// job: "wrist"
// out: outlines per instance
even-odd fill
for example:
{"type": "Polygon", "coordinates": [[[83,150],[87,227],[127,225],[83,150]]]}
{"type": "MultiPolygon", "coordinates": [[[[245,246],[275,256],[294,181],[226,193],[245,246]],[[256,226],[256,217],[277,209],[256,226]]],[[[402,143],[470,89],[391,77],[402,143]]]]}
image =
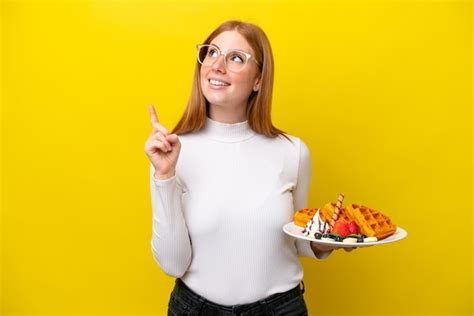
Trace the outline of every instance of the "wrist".
{"type": "Polygon", "coordinates": [[[314,242],[310,241],[310,245],[312,250],[315,254],[316,255],[320,253],[321,251],[318,247],[314,242]]]}
{"type": "Polygon", "coordinates": [[[319,244],[312,242],[314,241],[310,241],[310,244],[311,248],[315,254],[315,255],[319,255],[326,252],[330,252],[335,249],[334,248],[329,246],[327,247],[323,245],[317,245],[319,244]]]}
{"type": "Polygon", "coordinates": [[[326,259],[332,252],[334,249],[335,248],[326,247],[322,245],[317,245],[315,242],[314,244],[311,240],[310,244],[314,254],[317,259],[322,260],[326,259]]]}
{"type": "Polygon", "coordinates": [[[154,179],[161,180],[165,180],[170,178],[174,176],[175,175],[175,171],[173,171],[168,173],[162,174],[155,172],[154,177],[156,178],[154,179]]]}

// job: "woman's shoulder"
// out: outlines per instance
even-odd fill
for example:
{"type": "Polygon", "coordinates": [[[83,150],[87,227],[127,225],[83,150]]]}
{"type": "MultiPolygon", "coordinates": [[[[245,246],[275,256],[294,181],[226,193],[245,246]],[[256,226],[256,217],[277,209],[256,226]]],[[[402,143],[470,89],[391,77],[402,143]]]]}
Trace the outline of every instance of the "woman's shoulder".
{"type": "Polygon", "coordinates": [[[301,138],[297,136],[290,134],[286,133],[282,133],[277,136],[276,139],[283,144],[288,146],[293,147],[299,148],[299,147],[303,142],[301,138]]]}
{"type": "Polygon", "coordinates": [[[302,156],[308,156],[309,154],[309,148],[305,142],[302,138],[302,137],[297,136],[286,133],[283,133],[285,134],[279,136],[281,144],[282,142],[283,146],[285,146],[289,148],[297,154],[297,155],[302,156]],[[284,135],[288,137],[288,139],[283,136],[284,135]]]}

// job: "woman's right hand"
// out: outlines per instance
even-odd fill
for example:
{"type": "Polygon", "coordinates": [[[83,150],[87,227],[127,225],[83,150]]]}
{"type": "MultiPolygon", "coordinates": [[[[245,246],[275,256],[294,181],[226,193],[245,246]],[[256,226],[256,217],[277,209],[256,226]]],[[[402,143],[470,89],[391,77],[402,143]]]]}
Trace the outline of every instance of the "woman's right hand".
{"type": "Polygon", "coordinates": [[[160,179],[166,179],[174,176],[177,162],[181,148],[181,144],[177,134],[169,134],[167,129],[159,123],[154,107],[150,103],[149,107],[152,129],[151,133],[145,144],[145,152],[155,169],[155,178],[160,179]]]}

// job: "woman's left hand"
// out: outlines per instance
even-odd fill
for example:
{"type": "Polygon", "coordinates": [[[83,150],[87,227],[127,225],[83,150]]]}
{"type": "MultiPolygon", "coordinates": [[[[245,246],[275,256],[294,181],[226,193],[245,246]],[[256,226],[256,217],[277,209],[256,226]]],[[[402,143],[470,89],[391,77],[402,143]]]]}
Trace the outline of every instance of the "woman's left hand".
{"type": "Polygon", "coordinates": [[[343,249],[347,252],[350,252],[359,247],[341,247],[330,245],[323,245],[315,243],[312,240],[311,242],[311,248],[315,251],[323,252],[328,251],[343,249]]]}

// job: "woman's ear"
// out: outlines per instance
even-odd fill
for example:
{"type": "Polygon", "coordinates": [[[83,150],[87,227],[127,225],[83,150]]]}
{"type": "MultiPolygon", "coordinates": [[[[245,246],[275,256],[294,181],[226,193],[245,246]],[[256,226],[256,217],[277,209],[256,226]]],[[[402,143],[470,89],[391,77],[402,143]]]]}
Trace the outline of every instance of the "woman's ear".
{"type": "Polygon", "coordinates": [[[253,88],[253,92],[254,90],[255,92],[259,90],[260,88],[260,79],[261,79],[259,75],[255,81],[253,88]]]}

